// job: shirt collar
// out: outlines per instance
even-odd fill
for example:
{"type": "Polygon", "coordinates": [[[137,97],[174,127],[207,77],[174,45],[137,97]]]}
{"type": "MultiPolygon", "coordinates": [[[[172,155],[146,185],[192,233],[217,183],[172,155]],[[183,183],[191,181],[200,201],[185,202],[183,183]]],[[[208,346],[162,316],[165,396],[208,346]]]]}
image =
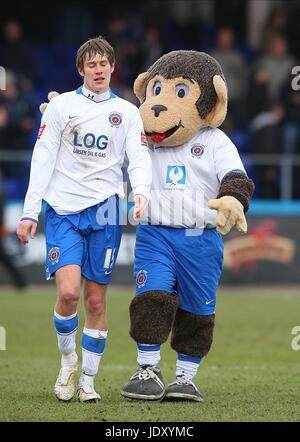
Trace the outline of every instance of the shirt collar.
{"type": "Polygon", "coordinates": [[[95,102],[99,102],[104,101],[109,99],[111,95],[111,93],[110,89],[107,91],[103,93],[96,93],[89,90],[83,85],[82,88],[82,94],[86,97],[95,102]]]}

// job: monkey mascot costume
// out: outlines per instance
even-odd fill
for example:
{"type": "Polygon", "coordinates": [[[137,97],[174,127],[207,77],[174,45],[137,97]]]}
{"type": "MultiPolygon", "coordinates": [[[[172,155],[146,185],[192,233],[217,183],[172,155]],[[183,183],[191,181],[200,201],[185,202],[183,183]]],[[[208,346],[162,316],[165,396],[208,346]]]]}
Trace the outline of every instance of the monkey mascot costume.
{"type": "MultiPolygon", "coordinates": [[[[148,213],[137,228],[134,271],[136,283],[136,294],[130,305],[130,335],[137,344],[138,369],[120,391],[122,395],[130,399],[153,400],[167,399],[203,401],[203,396],[193,381],[201,361],[208,353],[212,345],[215,316],[216,292],[221,273],[223,260],[223,243],[221,234],[225,235],[234,227],[246,234],[247,226],[245,217],[254,188],[252,180],[248,178],[236,148],[229,138],[218,128],[225,119],[227,110],[227,87],[221,67],[216,60],[206,53],[184,50],[177,50],[164,55],[145,72],[139,75],[134,84],[134,91],[141,103],[140,109],[152,162],[153,183],[148,213]],[[168,338],[171,333],[171,346],[177,353],[176,379],[166,387],[158,364],[160,360],[160,347],[168,338]]],[[[43,113],[45,104],[40,107],[43,113]]]]}
{"type": "Polygon", "coordinates": [[[223,242],[220,233],[226,235],[235,225],[239,231],[246,233],[247,227],[245,216],[254,187],[253,183],[247,176],[236,148],[230,140],[218,127],[224,121],[227,110],[227,89],[222,69],[216,60],[207,54],[194,51],[179,50],[163,55],[145,72],[139,75],[134,84],[134,91],[141,103],[140,110],[151,154],[153,179],[150,205],[145,223],[137,227],[134,270],[136,282],[136,295],[130,305],[130,335],[137,344],[139,368],[120,392],[125,397],[144,400],[171,399],[202,401],[203,396],[192,381],[201,361],[211,348],[215,318],[216,289],[220,278],[223,260],[223,242]],[[171,346],[177,353],[176,380],[166,387],[158,365],[160,358],[160,347],[167,339],[171,332],[171,346]]]}

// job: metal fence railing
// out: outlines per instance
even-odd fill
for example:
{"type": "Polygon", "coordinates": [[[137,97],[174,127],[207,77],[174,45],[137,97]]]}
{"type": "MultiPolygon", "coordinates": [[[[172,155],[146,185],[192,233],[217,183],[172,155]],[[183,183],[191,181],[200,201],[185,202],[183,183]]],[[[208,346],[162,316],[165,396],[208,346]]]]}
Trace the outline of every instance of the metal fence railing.
{"type": "Polygon", "coordinates": [[[294,182],[292,181],[297,178],[295,178],[293,172],[293,168],[300,165],[300,155],[292,154],[245,154],[240,156],[244,163],[249,164],[255,168],[255,166],[278,166],[280,173],[280,200],[288,200],[292,199],[294,182]]]}
{"type": "MultiPolygon", "coordinates": [[[[241,157],[244,163],[254,168],[257,166],[275,166],[279,168],[280,182],[280,200],[292,200],[294,181],[298,178],[293,175],[293,168],[300,165],[300,155],[292,154],[241,154],[241,157]]],[[[9,150],[0,150],[0,163],[15,162],[30,162],[32,154],[32,151],[14,150],[13,152],[9,150]]],[[[5,169],[5,164],[1,166],[5,169]]]]}

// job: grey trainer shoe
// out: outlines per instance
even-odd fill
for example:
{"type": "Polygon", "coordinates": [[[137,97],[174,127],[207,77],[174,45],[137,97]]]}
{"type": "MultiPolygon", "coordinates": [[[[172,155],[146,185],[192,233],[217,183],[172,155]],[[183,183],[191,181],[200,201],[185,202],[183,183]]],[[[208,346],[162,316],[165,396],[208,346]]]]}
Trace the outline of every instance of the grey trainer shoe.
{"type": "Polygon", "coordinates": [[[165,391],[165,386],[163,380],[162,373],[158,367],[146,366],[142,366],[136,371],[130,379],[127,384],[124,385],[121,391],[121,395],[125,397],[133,399],[150,400],[158,400],[164,397],[165,391]]]}
{"type": "Polygon", "coordinates": [[[204,401],[204,398],[202,394],[191,380],[187,379],[184,377],[178,377],[176,380],[167,386],[165,394],[165,399],[179,400],[204,401]]]}

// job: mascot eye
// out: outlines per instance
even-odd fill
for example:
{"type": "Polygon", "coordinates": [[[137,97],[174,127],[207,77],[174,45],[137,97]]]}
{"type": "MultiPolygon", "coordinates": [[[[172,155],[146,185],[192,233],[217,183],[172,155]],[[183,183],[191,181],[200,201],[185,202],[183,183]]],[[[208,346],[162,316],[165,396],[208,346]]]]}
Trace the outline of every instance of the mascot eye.
{"type": "Polygon", "coordinates": [[[188,95],[189,91],[189,87],[187,85],[183,84],[180,84],[176,85],[176,94],[179,98],[183,98],[188,95]]]}
{"type": "Polygon", "coordinates": [[[159,95],[162,89],[162,86],[160,81],[156,81],[154,84],[153,89],[153,95],[155,96],[159,95]]]}

